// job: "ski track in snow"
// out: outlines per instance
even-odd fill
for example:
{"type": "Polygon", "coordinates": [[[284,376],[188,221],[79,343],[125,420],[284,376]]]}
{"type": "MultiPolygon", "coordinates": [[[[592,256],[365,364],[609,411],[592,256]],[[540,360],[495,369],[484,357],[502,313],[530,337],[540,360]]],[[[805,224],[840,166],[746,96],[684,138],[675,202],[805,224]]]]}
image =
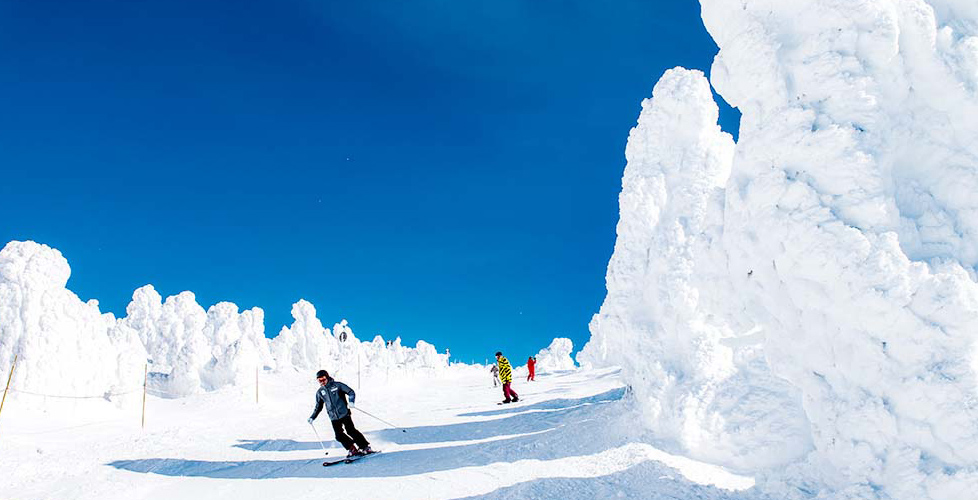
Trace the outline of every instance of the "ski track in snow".
{"type": "MultiPolygon", "coordinates": [[[[623,407],[630,404],[615,370],[554,373],[529,384],[517,378],[515,387],[525,402],[499,407],[494,404],[502,392],[489,384],[489,375],[427,380],[423,384],[370,380],[358,392],[358,401],[368,412],[404,426],[407,432],[386,426],[354,409],[355,421],[373,445],[385,453],[359,463],[323,468],[323,458],[339,458],[344,452],[331,440],[327,457],[304,421],[311,409],[315,382],[299,375],[274,375],[261,382],[265,395],[257,406],[252,392],[203,395],[177,400],[149,398],[146,430],[139,430],[139,408],[106,408],[107,402],[80,402],[38,410],[28,405],[18,408],[18,397],[8,400],[0,430],[0,468],[8,473],[0,481],[0,498],[64,499],[263,498],[320,498],[325,495],[364,498],[421,499],[478,498],[620,498],[733,500],[762,498],[751,489],[755,480],[700,462],[667,453],[628,436],[632,423],[623,407]]],[[[327,421],[316,422],[320,437],[333,438],[327,421]]]]}

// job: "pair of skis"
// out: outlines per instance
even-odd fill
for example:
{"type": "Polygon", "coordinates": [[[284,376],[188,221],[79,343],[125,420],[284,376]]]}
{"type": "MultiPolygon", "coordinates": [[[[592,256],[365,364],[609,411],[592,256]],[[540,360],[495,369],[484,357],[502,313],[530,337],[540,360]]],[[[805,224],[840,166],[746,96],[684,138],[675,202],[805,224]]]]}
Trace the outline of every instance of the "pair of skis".
{"type": "Polygon", "coordinates": [[[381,451],[374,451],[360,455],[356,455],[342,459],[324,462],[323,465],[325,467],[341,464],[349,464],[360,460],[369,456],[375,455],[381,453],[381,451]]]}

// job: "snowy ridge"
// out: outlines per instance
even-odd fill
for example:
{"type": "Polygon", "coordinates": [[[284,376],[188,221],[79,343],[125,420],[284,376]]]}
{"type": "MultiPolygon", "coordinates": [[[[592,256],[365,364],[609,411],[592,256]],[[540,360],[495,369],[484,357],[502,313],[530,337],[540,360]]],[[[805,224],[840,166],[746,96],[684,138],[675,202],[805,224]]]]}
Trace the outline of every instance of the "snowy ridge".
{"type": "Polygon", "coordinates": [[[592,339],[578,358],[585,365],[621,364],[649,428],[699,456],[770,476],[764,486],[781,498],[956,499],[972,497],[978,483],[978,285],[975,281],[978,255],[978,51],[978,4],[972,1],[869,0],[849,3],[830,0],[701,0],[704,22],[720,49],[711,72],[716,91],[742,112],[739,141],[726,160],[710,162],[710,151],[729,151],[730,140],[715,130],[715,114],[700,112],[711,99],[706,84],[677,86],[677,69],[664,75],[629,139],[618,240],[608,272],[608,297],[591,324],[592,339]],[[696,435],[742,446],[740,454],[727,456],[698,449],[696,435]],[[750,414],[763,426],[733,425],[750,414]],[[698,188],[707,180],[718,180],[714,194],[698,188]],[[788,436],[784,448],[770,446],[780,436],[788,436]],[[699,125],[687,126],[690,116],[703,116],[699,125]],[[729,178],[721,176],[723,162],[729,162],[729,178]]]}

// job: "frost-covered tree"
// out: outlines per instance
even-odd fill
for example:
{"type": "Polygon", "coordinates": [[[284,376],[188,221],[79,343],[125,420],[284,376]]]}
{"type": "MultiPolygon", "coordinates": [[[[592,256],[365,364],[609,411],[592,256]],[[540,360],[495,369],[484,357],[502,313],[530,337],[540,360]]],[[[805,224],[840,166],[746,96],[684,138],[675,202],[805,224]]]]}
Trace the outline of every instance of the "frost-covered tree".
{"type": "Polygon", "coordinates": [[[573,348],[573,342],[568,338],[554,338],[549,346],[539,351],[535,356],[536,360],[535,373],[549,373],[576,369],[576,365],[571,355],[573,348]]]}
{"type": "Polygon", "coordinates": [[[0,252],[0,373],[9,373],[15,357],[19,357],[12,387],[29,392],[76,397],[108,395],[140,387],[146,354],[129,330],[116,328],[114,317],[100,313],[97,301],[83,302],[66,287],[71,271],[67,261],[58,250],[33,242],[11,241],[0,252]]]}
{"type": "MultiPolygon", "coordinates": [[[[796,464],[774,468],[773,452],[740,456],[734,465],[771,474],[763,483],[781,498],[803,496],[797,486],[818,490],[826,498],[948,499],[970,497],[978,480],[978,357],[978,197],[978,11],[978,3],[962,0],[872,0],[853,2],[826,0],[701,0],[704,22],[720,49],[710,75],[717,92],[742,112],[738,141],[729,158],[730,177],[714,186],[716,202],[700,197],[707,211],[672,201],[703,181],[702,149],[688,138],[716,135],[713,118],[690,130],[683,126],[710,98],[708,91],[681,100],[659,119],[669,130],[649,135],[652,164],[630,154],[623,187],[619,239],[608,273],[608,298],[592,324],[592,340],[579,359],[586,363],[606,362],[617,355],[653,430],[668,437],[680,435],[692,450],[690,435],[740,435],[734,441],[756,450],[764,436],[807,436],[812,452],[796,464]],[[799,396],[804,419],[777,419],[782,425],[730,426],[725,423],[766,398],[773,379],[787,382],[799,396]],[[746,399],[722,387],[744,386],[746,399]]],[[[659,86],[650,107],[658,108],[659,86]]]]}

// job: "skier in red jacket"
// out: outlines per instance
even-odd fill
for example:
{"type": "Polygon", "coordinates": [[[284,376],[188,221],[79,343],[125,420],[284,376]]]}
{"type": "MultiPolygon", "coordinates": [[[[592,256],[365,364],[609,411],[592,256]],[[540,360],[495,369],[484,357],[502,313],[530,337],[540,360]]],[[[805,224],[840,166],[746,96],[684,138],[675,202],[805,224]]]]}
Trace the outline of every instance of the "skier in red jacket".
{"type": "Polygon", "coordinates": [[[528,372],[528,376],[527,381],[535,380],[535,366],[536,362],[535,357],[529,357],[527,362],[528,372]]]}

